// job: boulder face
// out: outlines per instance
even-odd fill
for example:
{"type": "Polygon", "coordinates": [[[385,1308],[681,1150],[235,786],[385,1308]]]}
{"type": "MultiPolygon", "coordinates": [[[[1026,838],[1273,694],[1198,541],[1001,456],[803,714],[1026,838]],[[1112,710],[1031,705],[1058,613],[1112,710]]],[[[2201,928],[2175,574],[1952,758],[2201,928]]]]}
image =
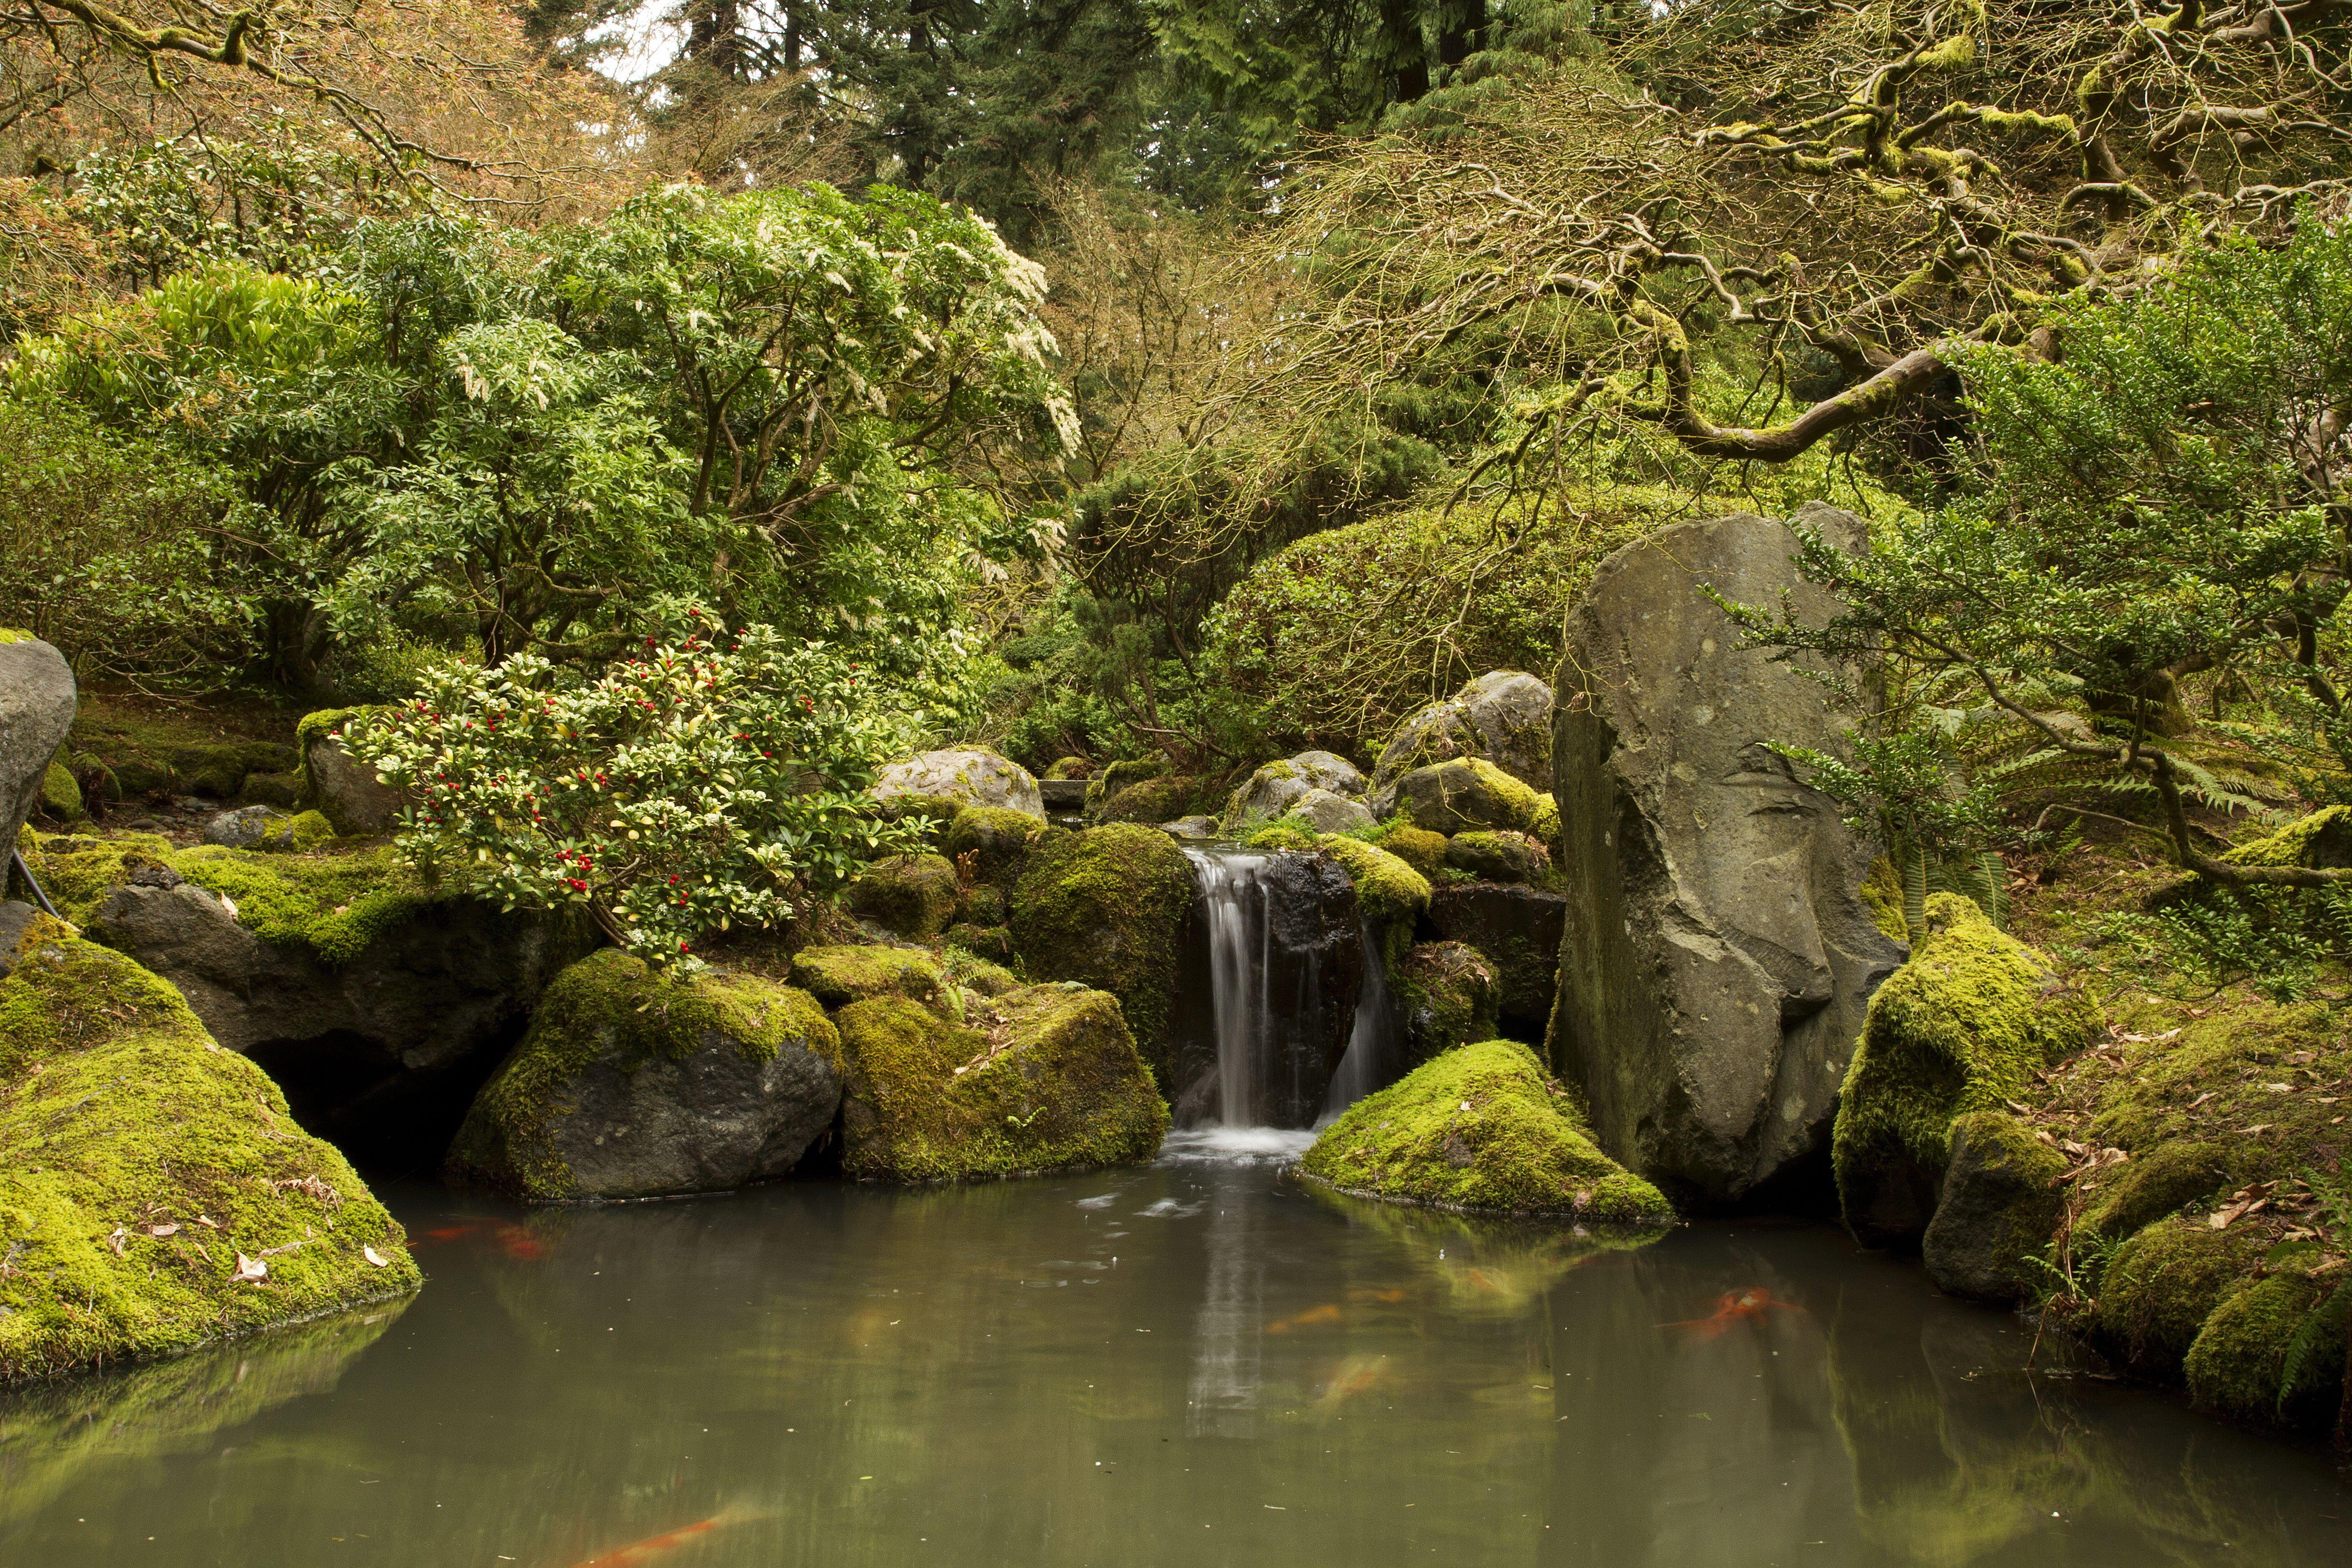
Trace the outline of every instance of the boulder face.
{"type": "Polygon", "coordinates": [[[303,1122],[364,1163],[406,1167],[437,1159],[485,1075],[520,1035],[541,992],[588,943],[575,923],[550,914],[506,913],[475,900],[430,900],[409,886],[387,853],[306,857],[209,847],[173,852],[160,839],[52,841],[90,847],[37,856],[38,868],[68,918],[82,921],[92,939],[128,954],[176,987],[219,1044],[259,1061],[286,1089],[303,1122]]]}
{"type": "Polygon", "coordinates": [[[1368,806],[1378,818],[1400,812],[1412,826],[1444,836],[1496,829],[1546,836],[1545,796],[1483,758],[1469,758],[1412,769],[1371,797],[1368,806]]]}
{"type": "Polygon", "coordinates": [[[1426,921],[1444,941],[1465,944],[1483,954],[1494,970],[1499,1022],[1516,1036],[1536,1040],[1548,1023],[1557,985],[1569,899],[1561,894],[1522,885],[1491,883],[1453,884],[1435,889],[1431,898],[1426,921]]]}
{"type": "Polygon", "coordinates": [[[1320,787],[1302,793],[1290,805],[1284,816],[1319,834],[1347,833],[1372,826],[1375,818],[1362,803],[1320,787]]]}
{"type": "Polygon", "coordinates": [[[1042,821],[1045,813],[1036,779],[1020,765],[992,751],[956,748],[928,751],[883,769],[868,794],[885,803],[906,797],[927,797],[1015,811],[1042,821]]]}
{"type": "Polygon", "coordinates": [[[0,840],[0,870],[16,844],[18,833],[40,801],[55,753],[70,731],[77,709],[77,688],[69,668],[54,646],[24,634],[0,629],[0,826],[6,833],[0,840]]]}
{"type": "Polygon", "coordinates": [[[1171,1026],[1185,921],[1194,901],[1194,875],[1184,852],[1165,833],[1137,824],[1118,824],[1043,839],[1033,848],[1010,901],[1009,929],[1018,955],[1031,978],[1075,981],[1115,995],[1139,1052],[1164,1086],[1171,1083],[1171,1026]]]}
{"type": "Polygon", "coordinates": [[[1551,788],[1553,689],[1532,674],[1507,670],[1487,673],[1467,683],[1451,699],[1430,705],[1402,722],[1381,753],[1369,786],[1374,794],[1386,790],[1409,771],[1460,758],[1482,757],[1538,792],[1551,788]]]}
{"type": "Polygon", "coordinates": [[[379,780],[374,767],[355,758],[338,737],[345,721],[366,716],[367,709],[321,710],[307,715],[296,728],[309,796],[339,835],[362,836],[390,833],[398,828],[406,803],[405,793],[379,780]]]}
{"type": "MultiPolygon", "coordinates": [[[[1833,801],[1799,782],[1768,742],[1839,751],[1853,717],[1832,709],[1822,687],[1740,642],[1738,628],[1707,595],[1709,587],[1740,604],[1780,605],[1815,623],[1835,613],[1835,601],[1794,571],[1797,535],[1780,522],[1743,515],[1671,526],[1608,557],[1572,611],[1559,681],[1553,749],[1560,874],[1569,891],[1551,1048],[1558,1071],[1583,1089],[1601,1146],[1664,1187],[1703,1204],[1726,1204],[1822,1152],[1870,996],[1905,953],[1877,928],[1859,893],[1875,848],[1846,828],[1833,801]]],[[[1860,519],[1811,506],[1799,516],[1852,549],[1864,542],[1860,519]]]]}
{"type": "Polygon", "coordinates": [[[1345,868],[1328,854],[1195,851],[1189,852],[1198,887],[1181,938],[1183,959],[1176,990],[1168,1080],[1177,1121],[1304,1128],[1313,1125],[1324,1110],[1333,1075],[1346,1055],[1365,977],[1363,926],[1357,890],[1345,868]]]}
{"type": "Polygon", "coordinates": [[[1938,1288],[1951,1294],[2007,1304],[2030,1300],[2045,1278],[2033,1265],[2059,1226],[2066,1198],[2060,1184],[2068,1164],[2057,1150],[2034,1139],[2022,1123],[2002,1110],[1983,1110],[1958,1117],[1948,1130],[1948,1160],[1938,1201],[1921,1243],[1926,1268],[1938,1288]]]}
{"type": "Polygon", "coordinates": [[[1369,787],[1363,774],[1344,758],[1325,751],[1310,751],[1261,766],[1227,800],[1223,821],[1227,832],[1239,832],[1246,826],[1269,822],[1292,811],[1304,796],[1318,790],[1348,801],[1360,800],[1369,787]]]}
{"type": "Polygon", "coordinates": [[[788,1174],[834,1120],[842,1097],[839,1037],[816,999],[805,991],[749,976],[658,977],[639,960],[608,948],[566,968],[542,997],[525,1038],[482,1089],[448,1154],[448,1173],[531,1203],[635,1198],[723,1190],[788,1174]]]}

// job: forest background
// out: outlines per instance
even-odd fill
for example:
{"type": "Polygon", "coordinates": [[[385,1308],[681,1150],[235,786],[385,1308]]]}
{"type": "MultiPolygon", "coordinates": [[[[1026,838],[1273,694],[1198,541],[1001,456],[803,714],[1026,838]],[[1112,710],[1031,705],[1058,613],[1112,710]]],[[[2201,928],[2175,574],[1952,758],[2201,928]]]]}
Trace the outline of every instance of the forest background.
{"type": "Polygon", "coordinates": [[[171,701],[383,702],[504,669],[535,690],[575,686],[711,616],[814,647],[876,749],[979,740],[1032,767],[1143,759],[1212,786],[1302,746],[1370,758],[1401,718],[1488,668],[1550,669],[1574,593],[1609,551],[1676,520],[1831,500],[1873,520],[1872,556],[1807,555],[1856,608],[1827,632],[1747,611],[1764,642],[1837,656],[1884,715],[1853,758],[1801,758],[1918,872],[2002,900],[1988,854],[2058,851],[2103,823],[2243,898],[2146,937],[2248,973],[2312,976],[2351,929],[2331,866],[2248,867],[2222,858],[2242,829],[2350,800],[2337,610],[2352,569],[2340,484],[2352,395],[2352,258],[2340,233],[2352,95],[2338,4],[1707,0],[1673,6],[1517,0],[961,0],[832,5],[148,0],[0,0],[0,605],[64,649],[93,689],[171,701]]]}

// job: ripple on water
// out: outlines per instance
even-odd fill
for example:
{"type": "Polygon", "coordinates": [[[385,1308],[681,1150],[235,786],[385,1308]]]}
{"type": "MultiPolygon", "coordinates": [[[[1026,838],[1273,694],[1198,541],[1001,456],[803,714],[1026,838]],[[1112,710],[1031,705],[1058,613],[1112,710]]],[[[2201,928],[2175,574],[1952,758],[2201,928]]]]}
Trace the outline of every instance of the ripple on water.
{"type": "Polygon", "coordinates": [[[1160,1164],[1201,1164],[1227,1166],[1277,1165],[1295,1163],[1316,1140],[1314,1131],[1254,1127],[1207,1126],[1173,1131],[1166,1137],[1159,1155],[1160,1164]]]}

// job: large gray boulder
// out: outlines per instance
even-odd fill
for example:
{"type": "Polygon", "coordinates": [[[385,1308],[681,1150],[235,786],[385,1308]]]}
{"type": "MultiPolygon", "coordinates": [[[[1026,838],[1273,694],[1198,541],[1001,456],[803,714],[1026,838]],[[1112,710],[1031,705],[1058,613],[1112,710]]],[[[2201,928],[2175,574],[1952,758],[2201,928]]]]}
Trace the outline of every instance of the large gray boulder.
{"type": "Polygon", "coordinates": [[[1291,811],[1302,798],[1318,790],[1349,800],[1360,799],[1368,788],[1364,775],[1348,760],[1325,751],[1309,751],[1261,766],[1229,798],[1223,821],[1228,832],[1268,822],[1291,811]]]}
{"type": "Polygon", "coordinates": [[[977,749],[952,748],[926,752],[883,769],[868,794],[882,803],[908,797],[954,800],[963,804],[1018,811],[1042,821],[1045,812],[1037,781],[1025,768],[993,752],[977,749]]]}
{"type": "Polygon", "coordinates": [[[1378,758],[1369,789],[1377,796],[1411,771],[1464,757],[1483,757],[1540,793],[1551,786],[1551,723],[1554,690],[1533,675],[1506,669],[1483,675],[1465,684],[1454,697],[1424,708],[1400,724],[1378,758]]]}
{"type": "Polygon", "coordinates": [[[1371,826],[1376,819],[1362,803],[1326,789],[1308,790],[1290,803],[1282,820],[1306,826],[1319,834],[1346,833],[1371,826]]]}
{"type": "Polygon", "coordinates": [[[298,726],[297,735],[309,796],[339,835],[367,836],[391,833],[398,828],[408,800],[406,792],[382,781],[373,763],[357,759],[341,739],[346,722],[365,718],[370,709],[327,710],[307,715],[298,726]]]}
{"type": "Polygon", "coordinates": [[[0,873],[5,871],[19,833],[38,801],[51,761],[71,727],[77,709],[77,689],[69,666],[53,645],[22,633],[0,628],[0,815],[5,836],[0,838],[0,873]]]}
{"type": "MultiPolygon", "coordinates": [[[[1870,995],[1906,954],[1874,925],[1858,893],[1876,847],[1845,827],[1834,802],[1801,783],[1768,742],[1839,752],[1856,716],[1833,708],[1824,687],[1742,643],[1738,629],[1706,590],[1738,603],[1787,607],[1815,624],[1836,613],[1835,600],[1795,572],[1796,535],[1780,522],[1745,514],[1673,526],[1612,554],[1572,611],[1559,675],[1553,757],[1563,880],[1570,891],[1550,1046],[1558,1071],[1582,1089],[1601,1145],[1637,1172],[1696,1204],[1727,1203],[1822,1152],[1870,995]]],[[[1861,519],[1818,505],[1799,515],[1847,549],[1867,547],[1861,519]]]]}
{"type": "Polygon", "coordinates": [[[569,967],[550,987],[525,1037],[477,1098],[448,1155],[448,1173],[534,1203],[639,1198],[723,1190],[787,1174],[834,1120],[844,1095],[839,1035],[816,999],[805,991],[753,976],[707,974],[681,980],[658,978],[642,961],[609,948],[569,967]]]}
{"type": "Polygon", "coordinates": [[[215,894],[156,864],[111,892],[90,917],[87,935],[131,957],[174,986],[221,1046],[257,1059],[280,1083],[305,1125],[366,1163],[414,1161],[421,1148],[436,1158],[478,1085],[521,1031],[543,989],[588,943],[578,925],[559,916],[514,911],[470,900],[435,900],[404,921],[387,923],[358,953],[332,964],[302,945],[272,943],[245,926],[215,894]]]}

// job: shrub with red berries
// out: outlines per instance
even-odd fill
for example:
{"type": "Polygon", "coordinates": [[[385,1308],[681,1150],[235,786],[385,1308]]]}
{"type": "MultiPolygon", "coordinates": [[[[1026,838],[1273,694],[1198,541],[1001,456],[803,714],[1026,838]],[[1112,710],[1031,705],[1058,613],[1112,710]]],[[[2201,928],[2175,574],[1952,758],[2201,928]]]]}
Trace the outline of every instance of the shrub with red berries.
{"type": "Polygon", "coordinates": [[[714,625],[664,644],[654,641],[589,679],[565,680],[550,662],[524,654],[494,668],[434,670],[419,697],[352,725],[344,744],[411,795],[401,849],[431,877],[517,909],[583,905],[612,940],[652,963],[698,966],[694,951],[710,932],[776,924],[845,879],[868,858],[910,847],[920,826],[881,821],[864,792],[892,747],[892,731],[852,663],[826,644],[787,640],[763,626],[729,632],[714,625]]]}

